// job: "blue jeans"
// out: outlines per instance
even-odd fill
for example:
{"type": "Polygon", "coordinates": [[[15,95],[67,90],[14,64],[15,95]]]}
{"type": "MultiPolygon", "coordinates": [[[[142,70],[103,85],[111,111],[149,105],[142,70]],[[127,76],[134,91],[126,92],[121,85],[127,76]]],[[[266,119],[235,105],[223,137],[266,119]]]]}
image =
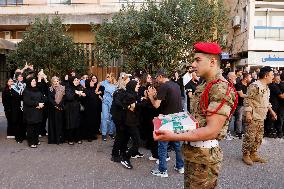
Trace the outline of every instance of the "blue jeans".
{"type": "Polygon", "coordinates": [[[235,132],[235,128],[234,130],[235,126],[235,120],[236,122],[235,117],[234,115],[233,115],[230,120],[229,122],[228,131],[227,132],[232,134],[235,132]]]}
{"type": "Polygon", "coordinates": [[[236,120],[235,121],[235,125],[236,133],[244,133],[245,128],[244,127],[245,125],[243,124],[243,120],[244,106],[238,106],[235,113],[236,117],[235,115],[236,120]]]}
{"type": "Polygon", "coordinates": [[[115,125],[112,119],[110,112],[110,110],[112,103],[111,101],[103,101],[102,106],[102,112],[101,129],[102,135],[106,135],[107,133],[112,135],[113,134],[115,133],[115,125]],[[108,126],[109,123],[109,128],[108,126]]]}
{"type": "Polygon", "coordinates": [[[180,142],[160,142],[159,140],[158,144],[158,148],[159,164],[159,171],[163,172],[167,171],[167,161],[166,163],[167,154],[168,144],[171,143],[173,145],[176,155],[176,168],[178,168],[179,169],[184,167],[184,162],[182,158],[181,148],[181,144],[180,142]]]}

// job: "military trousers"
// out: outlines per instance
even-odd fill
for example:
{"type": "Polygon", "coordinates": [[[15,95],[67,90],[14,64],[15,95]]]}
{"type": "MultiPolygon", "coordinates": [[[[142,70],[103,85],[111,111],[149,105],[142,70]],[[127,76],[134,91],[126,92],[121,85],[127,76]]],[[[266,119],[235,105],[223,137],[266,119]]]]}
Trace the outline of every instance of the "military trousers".
{"type": "Polygon", "coordinates": [[[217,187],[218,176],[220,172],[221,168],[221,163],[223,156],[222,152],[220,147],[208,148],[201,148],[193,147],[189,145],[183,145],[183,151],[185,159],[184,161],[185,165],[184,166],[185,170],[184,177],[184,189],[213,189],[217,187]]]}
{"type": "Polygon", "coordinates": [[[245,135],[243,141],[242,150],[243,154],[253,153],[257,152],[262,142],[264,131],[264,121],[251,120],[253,121],[249,123],[247,121],[245,124],[245,135]]]}

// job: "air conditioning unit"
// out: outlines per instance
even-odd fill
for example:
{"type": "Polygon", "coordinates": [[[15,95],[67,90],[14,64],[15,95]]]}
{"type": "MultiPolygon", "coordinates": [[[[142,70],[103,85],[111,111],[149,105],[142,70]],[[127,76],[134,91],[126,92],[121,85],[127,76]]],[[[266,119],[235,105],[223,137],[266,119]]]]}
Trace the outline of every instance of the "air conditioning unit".
{"type": "Polygon", "coordinates": [[[235,16],[233,19],[233,23],[232,24],[234,29],[239,28],[241,25],[241,20],[240,16],[235,16]]]}
{"type": "Polygon", "coordinates": [[[4,39],[11,39],[11,31],[4,31],[4,39]]]}

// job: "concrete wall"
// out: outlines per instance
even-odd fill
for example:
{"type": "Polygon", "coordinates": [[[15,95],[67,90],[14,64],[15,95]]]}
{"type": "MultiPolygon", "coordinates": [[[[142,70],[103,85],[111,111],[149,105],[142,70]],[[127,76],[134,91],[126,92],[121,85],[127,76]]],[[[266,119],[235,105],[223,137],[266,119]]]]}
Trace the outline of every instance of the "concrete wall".
{"type": "Polygon", "coordinates": [[[237,0],[225,0],[225,3],[228,7],[230,11],[230,21],[228,28],[229,34],[228,32],[227,41],[228,50],[233,56],[237,56],[238,53],[242,52],[247,51],[248,45],[248,24],[250,21],[248,16],[249,12],[249,7],[245,0],[235,1],[237,0]],[[233,29],[233,21],[235,17],[236,16],[240,17],[241,23],[239,27],[234,27],[233,29]],[[244,9],[246,6],[247,7],[246,16],[244,9]]]}

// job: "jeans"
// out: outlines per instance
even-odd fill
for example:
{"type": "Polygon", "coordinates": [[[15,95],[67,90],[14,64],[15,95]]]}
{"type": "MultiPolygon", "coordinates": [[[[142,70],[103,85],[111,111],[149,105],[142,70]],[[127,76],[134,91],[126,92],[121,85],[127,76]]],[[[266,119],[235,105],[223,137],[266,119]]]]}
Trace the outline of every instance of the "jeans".
{"type": "Polygon", "coordinates": [[[107,133],[113,135],[115,132],[115,125],[113,121],[110,113],[110,109],[112,104],[112,101],[110,101],[104,100],[102,104],[102,112],[101,129],[102,135],[106,135],[107,133]],[[109,126],[108,128],[108,124],[109,122],[109,126]]]}
{"type": "Polygon", "coordinates": [[[235,132],[234,126],[235,128],[234,124],[235,126],[235,116],[233,115],[230,120],[229,122],[228,133],[232,133],[231,134],[235,132]]]}
{"type": "Polygon", "coordinates": [[[159,171],[163,172],[167,171],[167,164],[166,160],[167,156],[167,152],[168,144],[171,143],[174,148],[176,155],[176,168],[179,169],[184,167],[184,162],[182,158],[181,147],[181,143],[179,142],[160,142],[159,140],[158,144],[158,148],[159,164],[159,171]]]}
{"type": "Polygon", "coordinates": [[[244,110],[244,106],[238,106],[235,113],[235,120],[236,118],[235,123],[236,133],[244,133],[245,128],[244,130],[243,118],[244,110]]]}

